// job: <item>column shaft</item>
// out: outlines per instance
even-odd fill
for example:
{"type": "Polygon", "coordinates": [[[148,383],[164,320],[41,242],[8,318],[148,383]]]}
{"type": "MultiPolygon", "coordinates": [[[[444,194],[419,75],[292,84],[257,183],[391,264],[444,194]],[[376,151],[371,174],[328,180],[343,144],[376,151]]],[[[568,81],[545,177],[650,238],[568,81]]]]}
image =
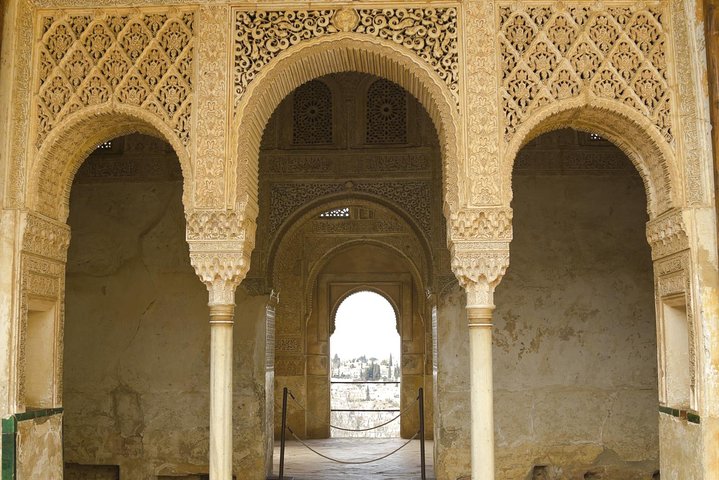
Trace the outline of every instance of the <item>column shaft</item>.
{"type": "Polygon", "coordinates": [[[471,424],[471,464],[473,480],[493,480],[495,471],[494,458],[493,391],[492,354],[492,316],[493,306],[484,307],[468,306],[467,313],[469,328],[470,354],[471,424]]]}
{"type": "Polygon", "coordinates": [[[210,366],[210,480],[232,480],[232,453],[233,449],[232,440],[232,380],[233,342],[233,321],[234,305],[210,305],[210,312],[211,356],[210,366]]]}

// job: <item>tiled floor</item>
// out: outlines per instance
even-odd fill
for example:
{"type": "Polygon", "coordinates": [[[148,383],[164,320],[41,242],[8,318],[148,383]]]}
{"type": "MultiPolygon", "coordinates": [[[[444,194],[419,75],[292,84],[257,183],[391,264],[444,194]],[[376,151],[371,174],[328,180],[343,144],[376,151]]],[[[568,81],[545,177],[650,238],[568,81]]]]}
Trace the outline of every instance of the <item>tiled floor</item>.
{"type": "MultiPolygon", "coordinates": [[[[378,462],[361,465],[348,465],[332,462],[318,456],[296,441],[288,441],[286,447],[284,477],[296,480],[420,480],[420,447],[418,439],[414,441],[395,454],[378,462]]],[[[407,440],[395,439],[363,439],[336,438],[320,440],[310,440],[306,443],[321,453],[340,460],[360,461],[378,457],[390,452],[403,444],[407,440]]],[[[425,443],[426,459],[426,479],[433,478],[432,458],[433,444],[430,440],[425,443]]],[[[274,475],[279,474],[280,444],[276,442],[274,452],[274,475]]]]}

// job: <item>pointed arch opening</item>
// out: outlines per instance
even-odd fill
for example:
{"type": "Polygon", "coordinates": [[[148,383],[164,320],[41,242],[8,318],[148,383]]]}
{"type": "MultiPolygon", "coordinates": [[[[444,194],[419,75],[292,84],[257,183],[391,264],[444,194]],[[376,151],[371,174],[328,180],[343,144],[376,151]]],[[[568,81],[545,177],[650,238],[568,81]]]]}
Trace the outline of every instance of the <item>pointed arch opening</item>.
{"type": "Polygon", "coordinates": [[[628,107],[611,101],[593,98],[579,102],[575,99],[557,102],[540,110],[519,127],[507,147],[506,158],[510,159],[503,172],[504,184],[511,185],[512,172],[517,156],[523,147],[542,134],[565,128],[571,128],[588,133],[597,134],[610,141],[626,155],[637,170],[643,182],[647,201],[647,211],[652,219],[667,211],[682,204],[683,192],[680,170],[676,164],[675,154],[657,128],[647,119],[628,107]]]}
{"type": "Polygon", "coordinates": [[[358,288],[340,299],[332,312],[330,330],[330,393],[331,423],[344,429],[331,428],[331,437],[352,437],[391,438],[400,436],[400,422],[396,420],[377,428],[369,429],[389,422],[400,413],[401,343],[399,328],[400,324],[396,309],[389,299],[375,289],[358,288]]]}

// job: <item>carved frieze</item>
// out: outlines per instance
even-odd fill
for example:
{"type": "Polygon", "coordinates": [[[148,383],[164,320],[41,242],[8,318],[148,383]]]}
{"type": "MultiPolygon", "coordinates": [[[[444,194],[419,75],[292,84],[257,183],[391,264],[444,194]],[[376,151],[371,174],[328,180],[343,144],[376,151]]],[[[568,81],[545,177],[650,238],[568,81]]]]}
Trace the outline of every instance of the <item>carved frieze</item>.
{"type": "Polygon", "coordinates": [[[50,220],[33,213],[27,213],[25,228],[23,235],[23,251],[43,257],[49,258],[61,262],[65,262],[70,240],[70,228],[66,224],[50,220]]]}
{"type": "Polygon", "coordinates": [[[391,172],[395,174],[401,174],[421,172],[430,173],[431,167],[430,157],[424,153],[378,153],[370,155],[355,154],[345,155],[340,152],[334,152],[330,154],[318,154],[302,155],[269,153],[264,156],[261,165],[262,174],[304,176],[308,175],[329,177],[351,173],[359,173],[368,176],[391,172]]]}
{"type": "Polygon", "coordinates": [[[661,298],[687,292],[687,280],[685,272],[678,272],[660,277],[657,281],[657,295],[661,298]]]}
{"type": "Polygon", "coordinates": [[[56,12],[42,17],[36,69],[39,75],[39,88],[35,98],[35,108],[38,126],[36,144],[40,145],[49,132],[70,114],[89,106],[114,102],[140,107],[155,114],[173,128],[178,137],[186,146],[189,142],[191,109],[194,12],[176,9],[172,11],[141,13],[134,11],[120,11],[71,14],[56,12]]]}
{"type": "Polygon", "coordinates": [[[27,271],[26,286],[26,293],[35,296],[49,297],[55,299],[60,296],[60,287],[61,283],[60,278],[52,276],[42,275],[31,271],[27,271]]]}
{"type": "Polygon", "coordinates": [[[459,85],[457,8],[453,7],[421,8],[356,9],[353,13],[349,8],[341,9],[261,11],[251,10],[235,10],[234,59],[235,70],[234,87],[236,104],[263,67],[282,52],[304,40],[317,38],[342,31],[350,31],[378,37],[408,48],[431,66],[458,100],[459,85]]]}
{"type": "Polygon", "coordinates": [[[253,233],[254,223],[246,219],[244,212],[235,210],[231,211],[211,211],[199,210],[186,214],[186,235],[188,241],[205,240],[232,240],[240,242],[244,242],[248,237],[248,230],[253,233]]]}
{"type": "Polygon", "coordinates": [[[507,208],[489,208],[481,209],[477,208],[471,209],[467,208],[456,211],[451,214],[449,223],[451,239],[455,241],[470,240],[502,240],[511,241],[512,237],[512,210],[507,208]]]}
{"type": "Polygon", "coordinates": [[[278,337],[276,344],[276,352],[279,354],[299,354],[303,353],[303,338],[300,336],[295,336],[293,337],[278,337]]]}
{"type": "Polygon", "coordinates": [[[500,30],[499,34],[502,66],[502,105],[504,116],[504,139],[509,141],[519,125],[536,110],[552,102],[578,96],[587,91],[598,97],[614,100],[628,106],[649,118],[668,143],[673,144],[674,136],[671,119],[672,99],[667,63],[666,26],[665,15],[661,6],[638,5],[628,6],[593,5],[576,3],[547,2],[526,4],[515,3],[499,6],[500,30]]]}
{"type": "Polygon", "coordinates": [[[647,223],[647,238],[652,250],[652,258],[656,260],[687,249],[689,248],[689,241],[687,233],[687,227],[680,209],[675,209],[647,223]]]}
{"type": "MultiPolygon", "coordinates": [[[[421,181],[410,181],[406,182],[359,182],[352,185],[352,191],[367,193],[386,198],[404,209],[418,224],[428,238],[432,238],[431,225],[431,186],[429,182],[421,181]]],[[[286,219],[304,205],[328,195],[340,193],[347,190],[345,183],[273,183],[271,187],[269,229],[270,234],[275,233],[286,219]]]]}
{"type": "Polygon", "coordinates": [[[275,376],[300,376],[305,374],[305,359],[304,355],[277,355],[275,359],[275,376]]]}

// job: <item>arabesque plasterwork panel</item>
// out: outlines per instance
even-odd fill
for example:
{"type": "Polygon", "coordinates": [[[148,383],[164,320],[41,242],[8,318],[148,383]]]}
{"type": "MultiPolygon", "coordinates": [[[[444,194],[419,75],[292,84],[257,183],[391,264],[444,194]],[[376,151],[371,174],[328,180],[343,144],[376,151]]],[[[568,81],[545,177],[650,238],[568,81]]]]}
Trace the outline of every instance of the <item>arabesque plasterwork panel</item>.
{"type": "Polygon", "coordinates": [[[667,41],[665,12],[661,5],[652,6],[645,4],[599,4],[550,2],[543,4],[534,3],[501,5],[498,10],[501,27],[499,32],[502,67],[502,105],[504,116],[504,139],[508,142],[516,131],[518,126],[536,111],[549,103],[589,93],[594,96],[618,101],[648,117],[669,145],[674,143],[674,133],[672,123],[672,91],[669,87],[671,81],[667,65],[667,41]]]}
{"type": "Polygon", "coordinates": [[[190,141],[190,125],[193,63],[194,21],[195,17],[192,11],[175,10],[171,12],[139,13],[135,12],[49,13],[40,17],[40,37],[37,57],[38,89],[34,100],[37,118],[36,147],[40,146],[49,132],[61,124],[67,116],[86,107],[111,102],[139,107],[156,115],[171,127],[184,145],[190,141]]]}
{"type": "Polygon", "coordinates": [[[460,177],[464,183],[460,185],[460,195],[464,205],[478,206],[489,205],[501,205],[507,195],[501,188],[510,189],[509,185],[503,186],[500,179],[501,161],[499,146],[500,138],[499,105],[498,62],[496,52],[497,26],[495,20],[495,2],[490,1],[482,2],[467,2],[464,7],[464,35],[465,39],[463,68],[466,79],[463,86],[466,136],[466,163],[460,162],[459,167],[460,177]]]}
{"type": "Polygon", "coordinates": [[[235,11],[234,58],[235,71],[234,78],[235,103],[237,103],[260,70],[282,52],[304,40],[312,39],[340,32],[355,32],[391,41],[412,51],[429,65],[447,85],[457,101],[459,94],[458,40],[457,11],[456,7],[420,8],[346,8],[341,9],[303,10],[240,10],[235,11]]]}

